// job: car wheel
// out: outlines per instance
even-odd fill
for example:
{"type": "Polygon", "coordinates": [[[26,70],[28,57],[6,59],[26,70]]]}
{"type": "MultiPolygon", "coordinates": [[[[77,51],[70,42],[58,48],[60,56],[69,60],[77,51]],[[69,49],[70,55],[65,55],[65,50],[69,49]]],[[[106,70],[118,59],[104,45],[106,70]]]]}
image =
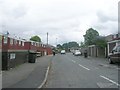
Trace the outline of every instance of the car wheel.
{"type": "Polygon", "coordinates": [[[109,64],[113,64],[113,60],[112,62],[111,58],[107,59],[109,60],[109,64]]]}

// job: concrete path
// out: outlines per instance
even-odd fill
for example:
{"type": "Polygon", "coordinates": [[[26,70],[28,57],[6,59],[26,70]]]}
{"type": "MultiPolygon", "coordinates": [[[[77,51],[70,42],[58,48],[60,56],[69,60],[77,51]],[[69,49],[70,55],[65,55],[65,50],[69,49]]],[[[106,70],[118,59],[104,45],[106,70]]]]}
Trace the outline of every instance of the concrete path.
{"type": "Polygon", "coordinates": [[[41,85],[44,80],[47,69],[50,64],[50,62],[53,56],[43,56],[45,57],[41,57],[37,58],[36,63],[26,63],[18,66],[8,71],[3,71],[2,74],[2,88],[37,88],[41,85]]]}

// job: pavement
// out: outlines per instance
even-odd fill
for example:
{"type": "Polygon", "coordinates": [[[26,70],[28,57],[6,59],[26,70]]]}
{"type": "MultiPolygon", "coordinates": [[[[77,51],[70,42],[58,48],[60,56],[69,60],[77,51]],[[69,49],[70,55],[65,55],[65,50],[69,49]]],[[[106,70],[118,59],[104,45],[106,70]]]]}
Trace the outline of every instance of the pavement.
{"type": "Polygon", "coordinates": [[[43,87],[40,85],[43,85],[43,80],[45,83],[46,73],[47,72],[49,65],[50,67],[51,58],[52,60],[53,56],[43,56],[45,57],[41,57],[37,58],[35,63],[25,63],[21,65],[14,67],[16,68],[11,69],[8,71],[2,71],[2,88],[34,88],[43,87]]]}

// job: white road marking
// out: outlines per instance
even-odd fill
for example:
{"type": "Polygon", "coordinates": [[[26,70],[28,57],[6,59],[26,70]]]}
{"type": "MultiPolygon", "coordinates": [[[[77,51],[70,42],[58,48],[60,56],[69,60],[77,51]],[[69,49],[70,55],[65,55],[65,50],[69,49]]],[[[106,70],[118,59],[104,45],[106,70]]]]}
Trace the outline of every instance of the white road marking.
{"type": "Polygon", "coordinates": [[[76,63],[76,61],[72,60],[72,62],[76,63]]]}
{"type": "Polygon", "coordinates": [[[80,64],[78,65],[87,70],[89,70],[91,69],[87,68],[84,66],[80,64]]]}
{"type": "MultiPolygon", "coordinates": [[[[45,75],[45,77],[42,83],[38,88],[38,89],[44,87],[42,86],[46,83],[48,75],[50,69],[49,65],[48,67],[45,75]]],[[[36,88],[36,90],[37,90],[37,89],[36,88]]]]}
{"type": "Polygon", "coordinates": [[[101,75],[99,76],[105,79],[118,86],[120,86],[120,84],[119,84],[116,82],[104,76],[101,75]]]}

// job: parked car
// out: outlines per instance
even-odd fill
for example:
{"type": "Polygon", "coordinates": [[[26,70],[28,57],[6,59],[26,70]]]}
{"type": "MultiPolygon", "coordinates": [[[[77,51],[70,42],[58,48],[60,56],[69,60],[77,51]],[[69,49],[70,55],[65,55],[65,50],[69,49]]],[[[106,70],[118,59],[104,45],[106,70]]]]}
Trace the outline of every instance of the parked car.
{"type": "Polygon", "coordinates": [[[112,51],[110,55],[108,57],[109,63],[112,64],[116,62],[120,62],[120,45],[116,46],[115,46],[112,51]]]}
{"type": "Polygon", "coordinates": [[[80,56],[82,54],[79,50],[75,50],[74,55],[76,56],[80,56]]]}
{"type": "Polygon", "coordinates": [[[65,50],[61,50],[61,54],[66,54],[65,50]]]}

